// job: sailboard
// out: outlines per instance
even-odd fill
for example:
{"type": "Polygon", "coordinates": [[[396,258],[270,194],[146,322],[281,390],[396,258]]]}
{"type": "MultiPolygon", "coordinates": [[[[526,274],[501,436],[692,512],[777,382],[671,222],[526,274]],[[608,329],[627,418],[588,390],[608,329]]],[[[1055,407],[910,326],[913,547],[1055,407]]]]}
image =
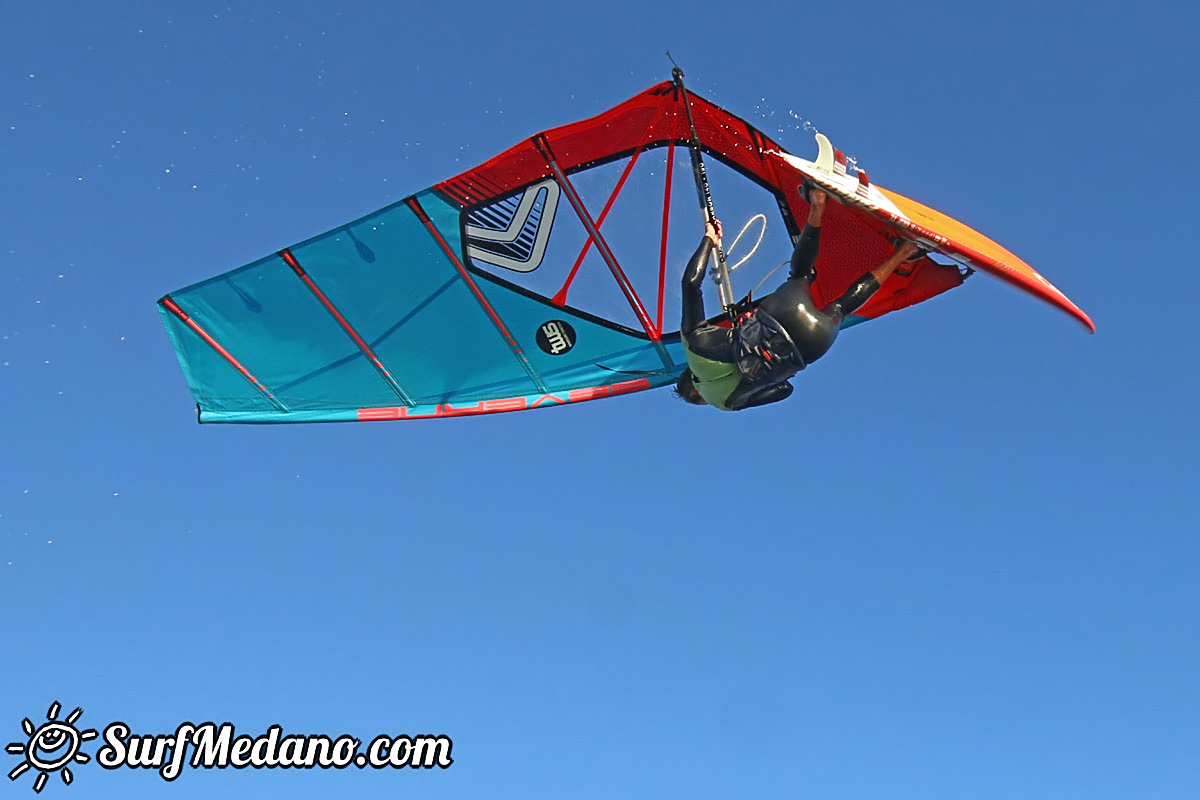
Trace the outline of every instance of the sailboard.
{"type": "MultiPolygon", "coordinates": [[[[801,190],[809,169],[744,119],[665,81],[589,119],[536,133],[486,162],[349,223],[225,273],[169,293],[159,300],[159,309],[197,406],[199,421],[254,423],[431,419],[546,408],[623,395],[672,384],[686,365],[679,333],[679,276],[703,232],[686,163],[698,145],[726,224],[766,211],[771,218],[758,266],[741,266],[737,280],[745,287],[788,255],[809,208],[801,190]]],[[[814,296],[820,302],[838,297],[864,272],[891,254],[894,220],[885,225],[876,211],[852,203],[828,204],[814,296]]],[[[961,284],[967,271],[923,257],[893,274],[875,296],[844,324],[853,325],[927,300],[961,284]]]]}
{"type": "Polygon", "coordinates": [[[865,170],[849,174],[845,155],[822,134],[817,132],[818,155],[815,163],[787,153],[778,154],[812,184],[824,190],[842,203],[877,221],[898,235],[913,240],[925,250],[937,252],[963,265],[989,273],[1065,311],[1094,333],[1095,327],[1091,319],[1062,292],[1021,259],[994,241],[959,221],[907,197],[872,184],[865,170]]]}

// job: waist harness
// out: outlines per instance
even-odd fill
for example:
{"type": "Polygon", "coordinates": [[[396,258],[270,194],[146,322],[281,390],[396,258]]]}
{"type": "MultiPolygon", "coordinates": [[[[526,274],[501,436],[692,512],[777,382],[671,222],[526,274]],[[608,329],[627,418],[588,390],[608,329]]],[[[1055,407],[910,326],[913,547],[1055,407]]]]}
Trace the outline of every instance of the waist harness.
{"type": "Polygon", "coordinates": [[[758,384],[772,384],[784,381],[805,368],[806,364],[791,338],[781,324],[761,308],[745,311],[738,319],[734,327],[733,341],[737,367],[747,381],[758,384]]]}

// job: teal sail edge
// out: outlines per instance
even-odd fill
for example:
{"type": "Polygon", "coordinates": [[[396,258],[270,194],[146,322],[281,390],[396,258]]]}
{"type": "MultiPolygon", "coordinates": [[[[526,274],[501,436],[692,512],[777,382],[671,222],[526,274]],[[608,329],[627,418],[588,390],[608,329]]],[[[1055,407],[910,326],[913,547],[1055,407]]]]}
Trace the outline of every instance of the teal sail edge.
{"type": "MultiPolygon", "coordinates": [[[[492,399],[464,405],[455,405],[450,403],[351,409],[301,410],[284,412],[221,410],[206,410],[201,406],[198,416],[201,423],[235,423],[268,424],[347,422],[392,421],[459,418],[563,406],[674,385],[677,375],[658,375],[638,376],[612,375],[619,380],[612,383],[561,392],[492,399]]],[[[674,357],[682,359],[682,347],[667,347],[674,357]]]]}

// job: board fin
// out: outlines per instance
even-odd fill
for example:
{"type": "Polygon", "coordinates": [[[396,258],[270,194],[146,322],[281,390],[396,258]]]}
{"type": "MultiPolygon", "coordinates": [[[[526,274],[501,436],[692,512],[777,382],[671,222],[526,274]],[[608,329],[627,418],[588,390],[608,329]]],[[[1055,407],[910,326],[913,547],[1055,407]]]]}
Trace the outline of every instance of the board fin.
{"type": "Polygon", "coordinates": [[[824,134],[816,133],[815,137],[818,147],[818,154],[815,164],[817,169],[827,174],[832,173],[834,166],[834,149],[830,141],[824,134]]]}

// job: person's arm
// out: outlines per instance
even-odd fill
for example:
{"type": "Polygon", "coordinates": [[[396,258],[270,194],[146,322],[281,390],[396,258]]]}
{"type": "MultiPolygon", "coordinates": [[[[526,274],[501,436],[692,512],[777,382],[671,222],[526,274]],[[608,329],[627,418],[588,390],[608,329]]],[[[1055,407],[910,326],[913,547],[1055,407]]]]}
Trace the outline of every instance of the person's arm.
{"type": "Polygon", "coordinates": [[[739,385],[725,402],[726,406],[732,410],[737,411],[752,407],[765,405],[785,399],[792,394],[794,387],[787,380],[779,383],[766,385],[746,384],[739,385]]]}
{"type": "Polygon", "coordinates": [[[837,300],[822,309],[823,313],[847,316],[853,313],[866,303],[900,264],[921,252],[918,246],[910,241],[904,241],[887,260],[857,281],[837,300]]]}
{"type": "Polygon", "coordinates": [[[682,281],[682,315],[681,330],[683,334],[688,335],[705,323],[705,317],[702,284],[707,262],[712,248],[710,240],[705,236],[686,266],[682,281]]]}
{"type": "Polygon", "coordinates": [[[919,246],[915,242],[904,240],[893,254],[879,266],[872,270],[870,274],[874,277],[878,285],[882,284],[898,266],[920,252],[919,246]]]}
{"type": "Polygon", "coordinates": [[[706,233],[699,246],[685,268],[682,280],[682,315],[681,332],[688,335],[705,323],[706,316],[704,310],[702,287],[703,280],[712,248],[719,242],[722,232],[721,222],[717,221],[706,225],[706,233]]]}

